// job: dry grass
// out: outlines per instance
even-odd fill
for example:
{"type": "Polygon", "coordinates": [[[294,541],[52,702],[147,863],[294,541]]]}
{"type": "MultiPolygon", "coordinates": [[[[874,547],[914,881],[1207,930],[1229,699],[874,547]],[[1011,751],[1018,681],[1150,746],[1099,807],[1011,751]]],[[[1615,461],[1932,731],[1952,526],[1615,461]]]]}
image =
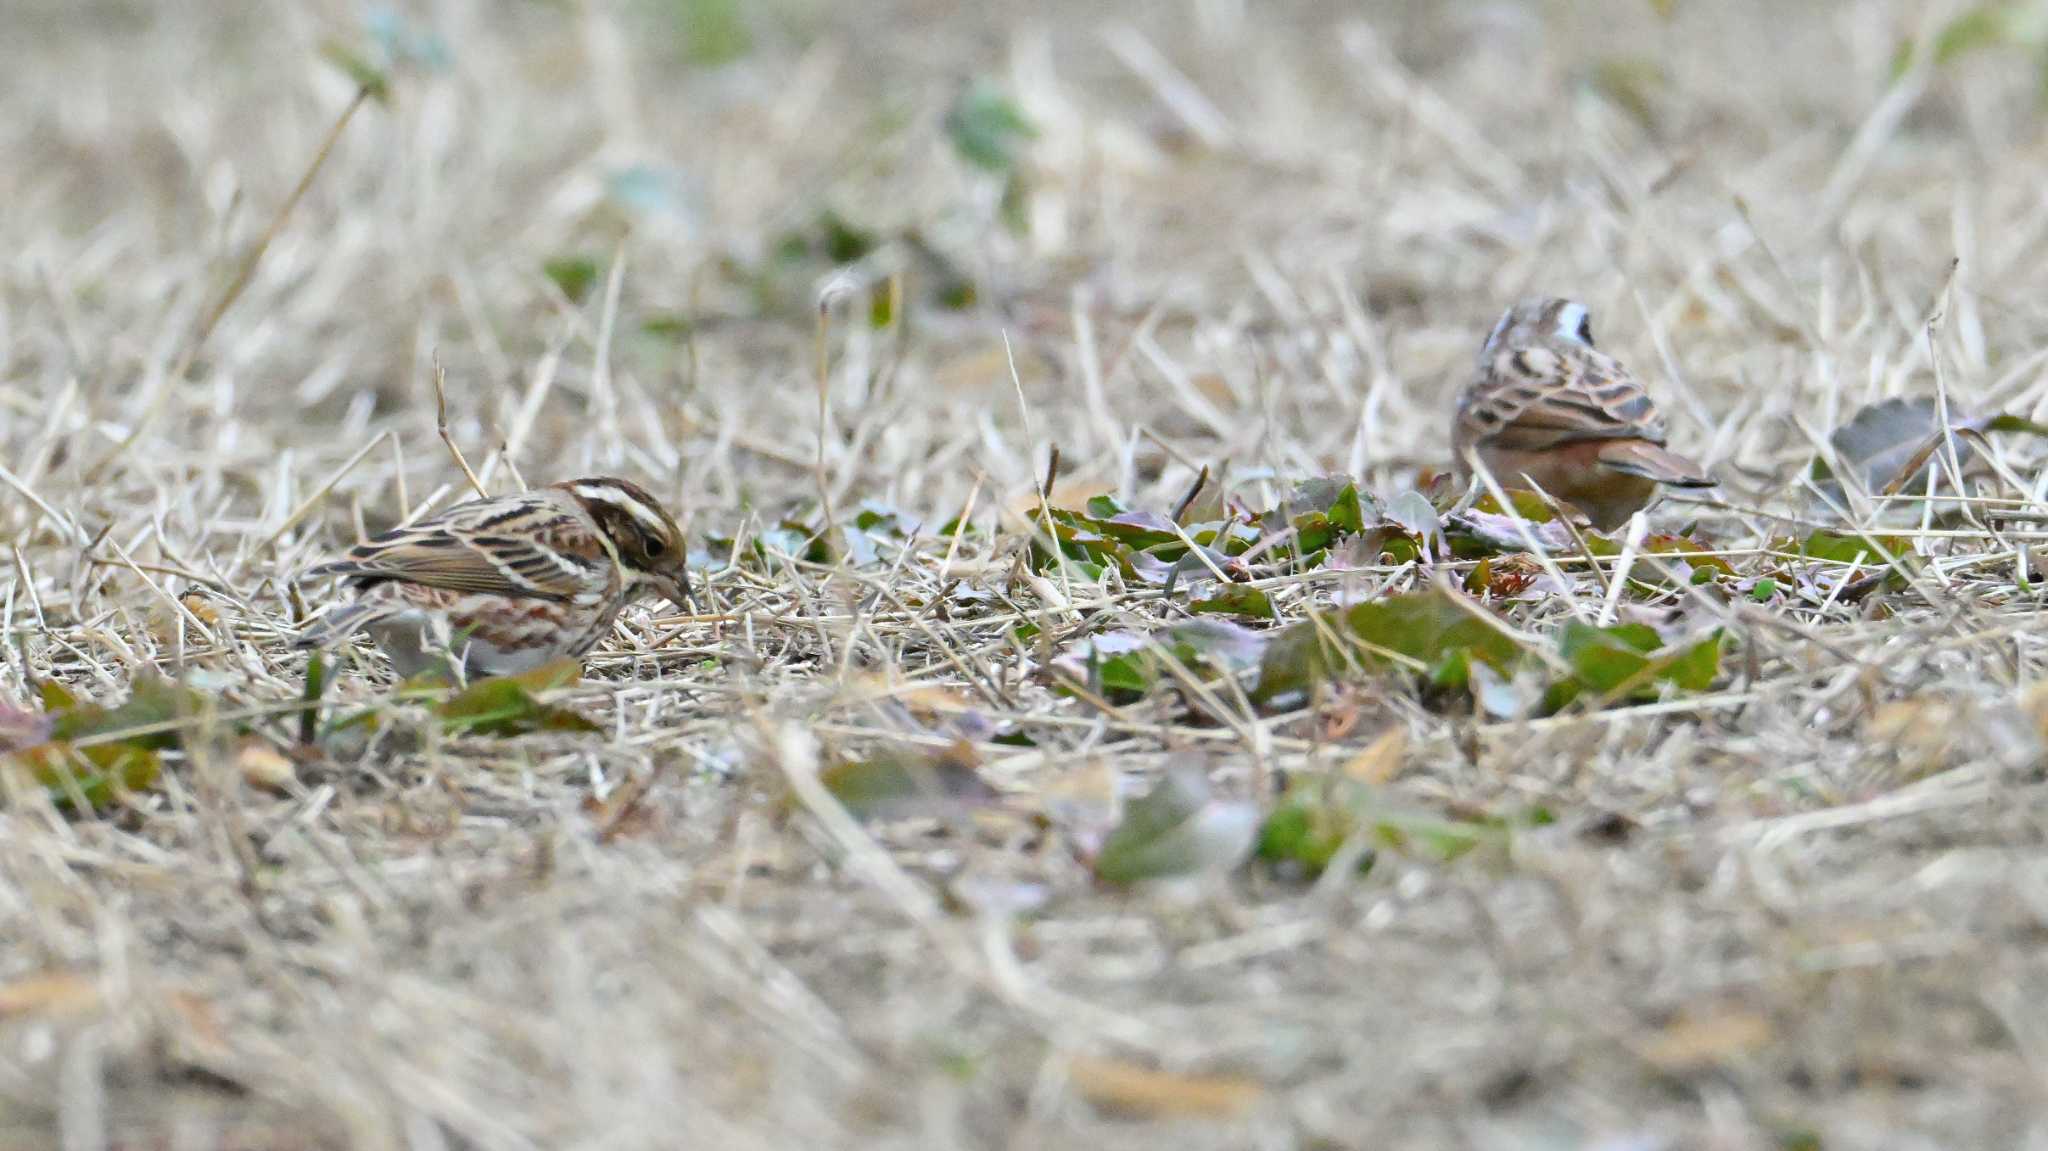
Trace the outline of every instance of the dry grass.
{"type": "MultiPolygon", "coordinates": [[[[1489,722],[1386,676],[1285,715],[1165,689],[1112,713],[1048,690],[1019,621],[1066,639],[1173,618],[1155,592],[1022,572],[1020,542],[1052,444],[1062,459],[1054,505],[1102,490],[1163,510],[1205,465],[1258,508],[1296,476],[1348,470],[1389,494],[1445,460],[1447,400],[1499,308],[1538,290],[1585,298],[1604,342],[1654,381],[1679,443],[1721,470],[1726,503],[1656,510],[1667,526],[1693,518],[1748,571],[1770,539],[1835,519],[1800,478],[1827,430],[1868,400],[1910,394],[2038,416],[2047,404],[2044,155],[2032,61],[2005,47],[1891,74],[1895,46],[1943,18],[1907,2],[1600,4],[1054,4],[1036,16],[927,3],[741,5],[749,50],[722,68],[698,64],[659,4],[433,3],[411,14],[448,52],[356,115],[218,326],[195,340],[352,96],[320,44],[366,38],[359,5],[201,5],[14,0],[0,60],[0,700],[51,677],[105,699],[154,666],[220,698],[158,790],[110,818],[75,820],[21,788],[0,812],[0,1148],[571,1147],[1989,1147],[2039,1144],[2048,1046],[2048,792],[2024,692],[2048,657],[2034,631],[2038,451],[2009,440],[1973,514],[1907,531],[1925,565],[1905,588],[1819,602],[1676,597],[1643,609],[1729,630],[1732,652],[1712,693],[1549,719],[1489,722]],[[357,534],[465,494],[434,428],[433,359],[447,368],[450,432],[492,488],[604,470],[635,477],[685,508],[694,540],[767,540],[769,559],[707,571],[710,616],[632,615],[568,700],[605,725],[600,737],[443,738],[361,661],[335,694],[391,716],[374,737],[337,737],[279,793],[246,782],[225,716],[274,712],[300,690],[289,577],[357,534]],[[1132,779],[1196,758],[1229,790],[1332,770],[1391,726],[1412,749],[1392,792],[1427,811],[1550,809],[1560,820],[1449,864],[1390,852],[1368,875],[1299,886],[1254,868],[1186,903],[1101,891],[1054,830],[853,823],[809,783],[819,756],[951,739],[937,699],[1038,741],[978,746],[986,776],[1024,805],[1102,764],[1132,779]],[[1037,125],[1020,212],[948,146],[944,110],[974,75],[998,80],[1037,125]],[[839,281],[821,422],[813,306],[825,260],[755,285],[783,234],[831,211],[893,239],[839,281]],[[801,562],[778,523],[844,519],[871,499],[930,525],[867,564],[801,562]],[[979,287],[973,307],[939,307],[930,249],[979,287]],[[541,270],[566,255],[595,261],[587,296],[571,301],[541,270]],[[1045,905],[1012,918],[961,892],[1039,890],[1045,905]],[[867,326],[868,299],[900,271],[899,324],[867,326]],[[932,531],[970,506],[977,534],[932,531]]],[[[1528,635],[1601,605],[1601,580],[1575,568],[1571,590],[1505,609],[1528,635]]],[[[1328,577],[1268,580],[1287,619],[1333,594],[1328,577]]],[[[1413,568],[1345,576],[1352,593],[1427,583],[1413,568]]]]}

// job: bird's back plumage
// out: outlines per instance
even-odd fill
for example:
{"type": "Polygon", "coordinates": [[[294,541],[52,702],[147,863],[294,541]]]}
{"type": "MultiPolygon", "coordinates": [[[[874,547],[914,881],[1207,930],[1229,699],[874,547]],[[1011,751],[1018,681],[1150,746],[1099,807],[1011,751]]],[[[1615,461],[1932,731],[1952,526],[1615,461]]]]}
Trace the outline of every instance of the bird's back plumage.
{"type": "Polygon", "coordinates": [[[683,538],[671,517],[645,491],[621,479],[594,477],[512,495],[477,500],[380,534],[306,574],[339,578],[356,595],[310,621],[297,640],[302,647],[325,647],[367,630],[406,673],[428,659],[435,647],[457,654],[471,673],[500,674],[563,656],[582,657],[608,632],[624,604],[650,591],[676,598],[689,597],[683,538]]]}
{"type": "Polygon", "coordinates": [[[1645,387],[1626,367],[1594,346],[1585,308],[1565,299],[1525,301],[1506,312],[1482,347],[1474,376],[1461,392],[1453,422],[1454,465],[1461,477],[1469,477],[1473,455],[1505,485],[1527,481],[1580,505],[1603,528],[1619,522],[1650,500],[1657,484],[1691,487],[1712,486],[1715,481],[1703,467],[1666,447],[1666,425],[1645,387]]]}

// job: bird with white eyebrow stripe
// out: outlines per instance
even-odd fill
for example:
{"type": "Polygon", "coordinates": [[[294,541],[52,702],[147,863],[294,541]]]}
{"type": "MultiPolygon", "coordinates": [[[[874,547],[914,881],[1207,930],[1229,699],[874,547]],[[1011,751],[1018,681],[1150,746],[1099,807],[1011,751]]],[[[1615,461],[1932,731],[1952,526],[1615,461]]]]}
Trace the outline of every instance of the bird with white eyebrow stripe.
{"type": "Polygon", "coordinates": [[[1615,528],[1648,503],[1660,485],[1694,488],[1714,486],[1717,481],[1701,465],[1667,448],[1664,423],[1642,383],[1623,365],[1595,347],[1587,309],[1574,301],[1553,298],[1523,301],[1504,313],[1481,349],[1475,375],[1460,394],[1453,422],[1454,462],[1461,482],[1471,477],[1471,454],[1506,488],[1532,483],[1583,510],[1597,528],[1615,528]]]}
{"type": "Polygon", "coordinates": [[[394,529],[356,546],[345,558],[313,568],[308,576],[340,576],[356,598],[315,618],[297,640],[300,647],[327,647],[367,630],[404,678],[435,667],[445,654],[468,677],[513,674],[565,657],[581,658],[606,636],[626,604],[656,594],[682,606],[691,598],[683,533],[662,505],[642,488],[622,479],[592,476],[518,494],[472,501],[415,524],[394,529]]]}

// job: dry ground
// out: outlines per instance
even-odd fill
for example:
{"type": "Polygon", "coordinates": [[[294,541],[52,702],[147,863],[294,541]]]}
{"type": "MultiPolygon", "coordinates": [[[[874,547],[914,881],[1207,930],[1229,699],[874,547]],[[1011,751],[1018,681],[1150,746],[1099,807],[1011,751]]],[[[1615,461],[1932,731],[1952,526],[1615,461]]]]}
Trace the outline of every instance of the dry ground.
{"type": "MultiPolygon", "coordinates": [[[[1335,715],[1234,713],[1220,725],[1170,687],[1112,712],[1047,690],[1020,621],[1064,638],[1172,618],[1155,591],[1022,577],[1017,519],[1057,444],[1060,506],[1102,490],[1163,510],[1206,464],[1254,508],[1292,477],[1347,471],[1390,494],[1445,460],[1447,400],[1499,308],[1531,291],[1585,298],[1604,342],[1653,381],[1675,436],[1727,478],[1719,503],[1656,509],[1663,527],[1695,520],[1749,572],[1765,542],[1829,517],[1801,482],[1817,441],[1860,403],[1901,394],[2032,415],[2048,403],[2048,222],[2037,58],[2022,43],[1910,56],[1953,12],[1901,2],[1445,3],[862,4],[9,1],[0,16],[0,700],[48,677],[109,700],[152,665],[251,715],[299,691],[288,579],[318,557],[463,485],[434,431],[433,356],[447,369],[450,430],[494,488],[603,470],[635,477],[685,508],[711,602],[692,620],[638,610],[565,701],[601,721],[601,734],[441,738],[416,708],[392,707],[374,739],[337,735],[279,791],[247,783],[226,718],[195,724],[162,785],[113,815],[79,820],[17,783],[0,815],[0,1148],[342,1147],[1981,1148],[2048,1144],[2048,793],[2023,695],[2047,658],[2032,629],[2033,446],[2011,439],[1974,515],[1908,534],[1925,564],[1908,584],[1864,599],[1677,600],[1673,613],[1724,613],[1731,653],[1710,692],[1542,720],[1488,721],[1393,674],[1357,681],[1335,715]],[[859,828],[786,794],[824,757],[974,734],[985,775],[1022,805],[1102,764],[1134,780],[1192,757],[1228,791],[1331,770],[1390,727],[1411,749],[1391,793],[1429,812],[1549,810],[1557,820],[1450,863],[1390,850],[1369,873],[1307,885],[1254,865],[1186,901],[1102,890],[1054,832],[915,823],[859,828]],[[387,102],[362,107],[217,328],[193,340],[350,101],[351,81],[320,54],[327,41],[406,55],[387,102]],[[1016,190],[961,161],[944,117],[972,78],[1009,93],[1034,125],[1016,190]],[[826,492],[840,521],[871,500],[928,524],[915,544],[817,564],[791,558],[826,492]],[[814,305],[829,214],[887,241],[838,281],[821,435],[814,305]],[[894,272],[903,291],[890,325],[866,322],[894,272]],[[976,535],[934,534],[971,503],[976,535]]],[[[1597,586],[1584,576],[1505,615],[1539,639],[1597,586]]],[[[1267,586],[1289,620],[1333,594],[1330,581],[1281,576],[1267,586]]],[[[333,690],[344,707],[389,695],[366,657],[333,690]]],[[[1366,591],[1427,581],[1411,567],[1354,573],[1366,591]]]]}

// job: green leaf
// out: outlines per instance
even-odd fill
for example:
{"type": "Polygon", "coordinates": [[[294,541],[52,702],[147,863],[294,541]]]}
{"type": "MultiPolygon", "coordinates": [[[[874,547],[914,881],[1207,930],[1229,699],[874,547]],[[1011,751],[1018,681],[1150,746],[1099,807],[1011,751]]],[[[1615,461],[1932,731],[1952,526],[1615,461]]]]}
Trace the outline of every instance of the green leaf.
{"type": "Polygon", "coordinates": [[[1684,691],[1708,691],[1719,675],[1723,634],[1718,629],[1708,637],[1689,646],[1667,659],[1661,660],[1658,677],[1684,691]]]}
{"type": "Polygon", "coordinates": [[[44,741],[14,748],[11,761],[26,767],[31,777],[62,806],[100,810],[125,793],[151,786],[161,774],[161,751],[179,746],[181,722],[199,713],[209,702],[197,693],[157,674],[136,679],[126,700],[112,707],[83,702],[62,685],[47,680],[37,686],[45,710],[34,730],[44,741]]]}
{"type": "Polygon", "coordinates": [[[1934,45],[1933,58],[1936,65],[1945,65],[1968,53],[2010,42],[2011,25],[2007,4],[1981,4],[1965,10],[1948,22],[1938,33],[1934,45]]]}
{"type": "Polygon", "coordinates": [[[586,255],[573,254],[548,258],[543,265],[543,272],[571,302],[580,303],[585,299],[596,282],[599,274],[599,267],[596,260],[586,255]]]}
{"type": "MultiPolygon", "coordinates": [[[[1556,518],[1555,510],[1535,492],[1522,489],[1504,489],[1513,514],[1534,523],[1550,523],[1556,518]]],[[[1507,514],[1489,491],[1481,494],[1471,505],[1472,509],[1487,514],[1507,514]]]]}
{"type": "Polygon", "coordinates": [[[1202,619],[1181,623],[1146,634],[1133,631],[1112,632],[1092,637],[1054,662],[1057,669],[1078,682],[1093,685],[1119,700],[1134,699],[1148,692],[1166,672],[1160,654],[1167,654],[1197,676],[1232,676],[1258,666],[1273,636],[1219,620],[1202,619]]]}
{"type": "Polygon", "coordinates": [[[321,46],[321,54],[333,65],[345,74],[362,91],[379,103],[388,103],[390,91],[390,78],[388,72],[370,61],[357,51],[338,41],[329,41],[321,46]]]}
{"type": "Polygon", "coordinates": [[[1326,514],[1329,524],[1340,531],[1348,533],[1356,533],[1364,529],[1364,513],[1356,486],[1347,484],[1330,506],[1326,514]]]}
{"type": "Polygon", "coordinates": [[[1157,674],[1148,660],[1137,653],[1112,657],[1100,663],[1097,670],[1097,681],[1102,689],[1115,697],[1134,697],[1143,695],[1156,680],[1157,674]]]}
{"type": "MultiPolygon", "coordinates": [[[[1319,876],[1359,828],[1358,814],[1332,798],[1332,794],[1319,786],[1312,788],[1298,785],[1266,818],[1261,827],[1257,853],[1261,860],[1298,870],[1305,880],[1319,876]]],[[[1377,856],[1368,850],[1359,856],[1358,873],[1369,872],[1377,856]]]]}
{"type": "Polygon", "coordinates": [[[79,749],[66,741],[53,741],[13,754],[13,760],[26,766],[32,779],[47,790],[59,807],[78,807],[81,800],[85,809],[95,811],[106,808],[121,795],[150,787],[161,776],[161,757],[155,749],[128,742],[102,743],[79,749]]]}
{"type": "Polygon", "coordinates": [[[1601,629],[1575,620],[1565,624],[1559,639],[1560,653],[1571,666],[1580,686],[1605,692],[1628,680],[1650,664],[1647,653],[1657,651],[1662,641],[1653,628],[1638,624],[1625,624],[1601,629]]]}
{"type": "MultiPolygon", "coordinates": [[[[1947,65],[1968,54],[1985,49],[2006,46],[2035,46],[2041,33],[2028,22],[2029,4],[2008,2],[1978,4],[1964,10],[1947,22],[1936,34],[1931,51],[1932,62],[1937,66],[1947,65]]],[[[1891,62],[1891,77],[1895,82],[1911,65],[1915,41],[1904,37],[1895,50],[1891,62]]]]}
{"type": "Polygon", "coordinates": [[[874,251],[880,240],[873,231],[855,226],[836,212],[828,210],[821,215],[819,223],[824,253],[831,262],[842,265],[856,263],[874,251]]]}
{"type": "Polygon", "coordinates": [[[1341,628],[1341,621],[1333,616],[1324,616],[1288,626],[1273,635],[1259,664],[1259,674],[1249,697],[1254,703],[1264,706],[1305,694],[1318,682],[1329,677],[1344,665],[1344,654],[1332,635],[1341,628]]]}
{"type": "Polygon", "coordinates": [[[44,680],[37,683],[38,696],[45,711],[54,714],[70,711],[78,706],[77,697],[67,688],[55,680],[44,680]]]}
{"type": "Polygon", "coordinates": [[[934,290],[933,301],[937,306],[949,311],[965,311],[975,306],[978,301],[978,290],[973,280],[960,276],[950,276],[942,279],[934,290]]]}
{"type": "Polygon", "coordinates": [[[978,774],[976,757],[971,746],[963,741],[946,750],[930,753],[893,750],[865,760],[839,762],[820,773],[820,782],[856,819],[900,819],[951,814],[996,800],[1000,794],[978,774]]]}
{"type": "Polygon", "coordinates": [[[449,733],[512,736],[539,731],[596,732],[603,729],[575,711],[541,702],[537,694],[575,683],[581,677],[581,664],[575,659],[561,659],[520,674],[478,679],[434,708],[449,733]]]}
{"type": "Polygon", "coordinates": [[[1405,656],[1429,668],[1440,664],[1448,654],[1459,652],[1483,661],[1498,671],[1507,671],[1521,654],[1518,646],[1507,635],[1477,616],[1486,610],[1455,592],[1433,587],[1426,591],[1391,597],[1355,606],[1343,617],[1350,634],[1373,647],[1405,656]]]}
{"type": "Polygon", "coordinates": [[[1249,618],[1272,619],[1276,614],[1270,599],[1264,591],[1254,587],[1233,584],[1225,587],[1213,596],[1191,602],[1188,607],[1192,612],[1234,615],[1249,618]]]}
{"type": "Polygon", "coordinates": [[[746,19],[746,6],[742,0],[670,0],[674,22],[685,40],[687,57],[692,63],[704,66],[716,66],[739,59],[752,50],[753,36],[746,19]]]}
{"type": "Polygon", "coordinates": [[[995,83],[984,78],[970,84],[951,108],[945,122],[948,135],[958,155],[971,165],[993,173],[1008,173],[1015,165],[1018,148],[1037,134],[1034,126],[995,83]]]}
{"type": "Polygon", "coordinates": [[[1380,526],[1383,518],[1379,504],[1368,495],[1360,493],[1350,476],[1326,475],[1299,481],[1276,506],[1257,520],[1264,535],[1292,531],[1294,536],[1267,550],[1272,562],[1292,562],[1305,565],[1320,562],[1331,545],[1343,538],[1380,526]]]}
{"type": "Polygon", "coordinates": [[[1122,822],[1109,833],[1094,861],[1095,876],[1103,883],[1123,887],[1147,881],[1204,873],[1225,873],[1239,866],[1252,852],[1259,829],[1258,811],[1249,803],[1215,799],[1203,772],[1192,768],[1177,768],[1162,776],[1153,789],[1127,806],[1122,822]]]}
{"type": "Polygon", "coordinates": [[[1721,636],[1718,630],[1705,639],[1680,648],[1664,649],[1655,629],[1633,623],[1600,628],[1574,621],[1566,624],[1559,636],[1559,653],[1573,670],[1570,678],[1554,683],[1545,700],[1547,709],[1556,710],[1587,691],[1603,696],[1625,689],[1636,698],[1654,698],[1665,683],[1685,692],[1709,689],[1718,674],[1721,636]]]}
{"type": "Polygon", "coordinates": [[[1088,498],[1084,505],[1087,515],[1094,519],[1110,519],[1122,514],[1127,510],[1116,497],[1106,494],[1100,494],[1088,498]]]}
{"type": "Polygon", "coordinates": [[[1474,614],[1486,610],[1457,593],[1433,588],[1355,606],[1341,616],[1326,616],[1282,629],[1267,649],[1250,699],[1263,705],[1289,699],[1345,666],[1344,655],[1331,635],[1354,638],[1368,646],[1362,656],[1368,665],[1396,663],[1419,668],[1435,687],[1461,689],[1468,681],[1474,660],[1506,674],[1523,653],[1512,639],[1474,614]]]}
{"type": "Polygon", "coordinates": [[[1369,835],[1372,848],[1359,857],[1360,872],[1370,869],[1379,851],[1388,850],[1449,862],[1479,847],[1505,844],[1512,830],[1506,821],[1494,816],[1465,819],[1390,804],[1380,789],[1349,778],[1303,779],[1295,784],[1261,826],[1259,857],[1297,870],[1304,879],[1312,879],[1324,871],[1349,839],[1369,835]]]}
{"type": "Polygon", "coordinates": [[[1668,78],[1659,62],[1651,57],[1635,55],[1618,55],[1602,58],[1594,64],[1591,76],[1591,85],[1617,107],[1642,124],[1654,125],[1656,100],[1668,86],[1668,78]]]}
{"type": "Polygon", "coordinates": [[[1296,532],[1291,550],[1295,556],[1305,558],[1325,551],[1338,534],[1325,514],[1320,512],[1308,512],[1294,518],[1291,525],[1296,532]]]}
{"type": "Polygon", "coordinates": [[[1985,430],[2001,432],[2016,432],[2039,436],[2048,434],[2048,425],[2009,413],[1995,416],[1985,422],[1985,430]]]}
{"type": "Polygon", "coordinates": [[[1893,558],[1909,557],[1914,554],[1909,540],[1899,536],[1875,535],[1867,537],[1820,530],[1814,532],[1798,545],[1798,552],[1801,556],[1847,564],[1877,565],[1885,563],[1884,554],[1888,552],[1893,558]]]}
{"type": "Polygon", "coordinates": [[[131,684],[129,697],[115,707],[75,703],[53,714],[52,738],[64,742],[133,731],[137,734],[122,737],[120,741],[141,748],[154,750],[178,747],[181,733],[172,725],[201,711],[206,702],[200,695],[160,675],[146,674],[131,684]]]}
{"type": "Polygon", "coordinates": [[[1509,837],[1509,831],[1501,820],[1469,820],[1451,819],[1429,814],[1390,811],[1377,814],[1373,827],[1378,840],[1389,849],[1422,854],[1447,864],[1479,847],[1505,844],[1509,837]]]}

